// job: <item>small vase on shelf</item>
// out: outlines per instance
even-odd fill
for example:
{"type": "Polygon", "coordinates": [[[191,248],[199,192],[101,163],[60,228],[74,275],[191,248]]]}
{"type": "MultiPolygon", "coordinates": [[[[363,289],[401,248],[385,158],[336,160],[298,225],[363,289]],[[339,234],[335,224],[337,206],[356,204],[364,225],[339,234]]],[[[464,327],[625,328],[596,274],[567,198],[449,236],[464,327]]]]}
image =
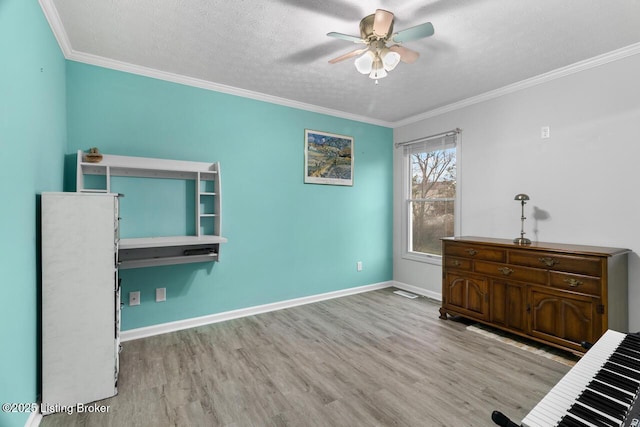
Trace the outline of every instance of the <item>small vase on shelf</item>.
{"type": "Polygon", "coordinates": [[[85,161],[91,163],[98,163],[103,159],[103,155],[99,152],[98,148],[94,147],[90,148],[89,152],[85,154],[85,161]]]}

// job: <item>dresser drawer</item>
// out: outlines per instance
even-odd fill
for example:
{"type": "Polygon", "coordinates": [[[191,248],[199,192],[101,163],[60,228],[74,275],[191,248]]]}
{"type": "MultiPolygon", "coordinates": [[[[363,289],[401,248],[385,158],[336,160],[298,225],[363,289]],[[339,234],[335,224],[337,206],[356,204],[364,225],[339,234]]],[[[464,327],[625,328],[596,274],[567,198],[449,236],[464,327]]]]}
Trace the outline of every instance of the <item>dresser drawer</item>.
{"type": "Polygon", "coordinates": [[[602,282],[600,278],[556,272],[550,272],[550,285],[555,288],[600,296],[602,293],[602,282]]]}
{"type": "Polygon", "coordinates": [[[502,249],[469,244],[447,243],[446,242],[444,250],[446,255],[450,255],[456,257],[463,257],[484,260],[502,262],[506,261],[506,250],[502,249]]]}
{"type": "Polygon", "coordinates": [[[601,258],[595,257],[586,257],[580,256],[560,255],[553,253],[514,250],[509,252],[509,263],[531,267],[542,268],[557,271],[561,271],[599,277],[602,275],[603,266],[601,258]]]}
{"type": "Polygon", "coordinates": [[[480,261],[475,261],[475,272],[477,273],[506,278],[523,282],[536,284],[547,285],[548,281],[548,272],[545,270],[514,265],[509,264],[480,261]]]}
{"type": "Polygon", "coordinates": [[[459,258],[447,256],[445,259],[445,268],[451,268],[468,271],[472,269],[472,260],[463,258],[459,258]]]}

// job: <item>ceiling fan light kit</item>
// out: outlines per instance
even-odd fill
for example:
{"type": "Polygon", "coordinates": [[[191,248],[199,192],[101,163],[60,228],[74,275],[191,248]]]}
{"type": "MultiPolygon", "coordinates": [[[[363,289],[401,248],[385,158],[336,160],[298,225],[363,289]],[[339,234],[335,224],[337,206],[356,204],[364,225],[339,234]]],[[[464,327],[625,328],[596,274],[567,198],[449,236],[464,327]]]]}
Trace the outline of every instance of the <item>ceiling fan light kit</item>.
{"type": "Polygon", "coordinates": [[[387,71],[384,67],[381,60],[377,58],[373,65],[373,68],[369,76],[372,79],[376,80],[376,85],[378,79],[386,77],[388,75],[387,71]]]}
{"type": "Polygon", "coordinates": [[[354,63],[357,70],[363,74],[367,74],[378,83],[378,79],[386,77],[401,61],[409,64],[414,62],[419,57],[419,53],[398,44],[431,36],[435,31],[430,21],[393,34],[394,15],[390,12],[379,8],[375,13],[362,19],[360,23],[360,38],[342,33],[331,32],[326,35],[353,42],[366,44],[367,48],[362,48],[352,51],[330,60],[329,63],[334,64],[353,57],[358,56],[354,63]],[[397,43],[387,48],[387,42],[397,43]]]}

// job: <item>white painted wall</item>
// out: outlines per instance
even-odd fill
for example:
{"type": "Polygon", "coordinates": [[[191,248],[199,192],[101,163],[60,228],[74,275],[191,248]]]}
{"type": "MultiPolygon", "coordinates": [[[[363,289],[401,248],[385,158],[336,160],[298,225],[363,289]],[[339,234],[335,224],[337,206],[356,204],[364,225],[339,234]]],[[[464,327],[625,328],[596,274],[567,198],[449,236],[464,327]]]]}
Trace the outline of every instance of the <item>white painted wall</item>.
{"type": "MultiPolygon", "coordinates": [[[[394,129],[395,142],[406,141],[459,127],[463,128],[459,164],[459,189],[461,193],[461,235],[487,236],[512,239],[520,235],[520,204],[512,199],[518,193],[525,192],[532,198],[525,208],[525,231],[531,240],[629,248],[629,307],[640,307],[640,189],[640,53],[492,99],[394,129]],[[541,126],[550,126],[550,139],[541,139],[541,126]]],[[[400,241],[402,196],[401,191],[402,149],[395,149],[394,165],[394,280],[433,293],[441,293],[440,266],[402,259],[400,241]]],[[[630,309],[629,331],[640,331],[640,311],[630,309]]]]}

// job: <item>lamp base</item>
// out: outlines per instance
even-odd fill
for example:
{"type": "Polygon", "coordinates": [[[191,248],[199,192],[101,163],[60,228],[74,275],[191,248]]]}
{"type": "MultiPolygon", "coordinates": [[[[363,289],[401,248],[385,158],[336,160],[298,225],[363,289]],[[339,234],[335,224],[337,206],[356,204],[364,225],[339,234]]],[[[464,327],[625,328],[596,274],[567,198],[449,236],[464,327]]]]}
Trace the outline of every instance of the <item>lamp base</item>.
{"type": "Polygon", "coordinates": [[[531,244],[531,240],[527,238],[521,237],[513,239],[513,243],[520,245],[529,245],[531,244]]]}

